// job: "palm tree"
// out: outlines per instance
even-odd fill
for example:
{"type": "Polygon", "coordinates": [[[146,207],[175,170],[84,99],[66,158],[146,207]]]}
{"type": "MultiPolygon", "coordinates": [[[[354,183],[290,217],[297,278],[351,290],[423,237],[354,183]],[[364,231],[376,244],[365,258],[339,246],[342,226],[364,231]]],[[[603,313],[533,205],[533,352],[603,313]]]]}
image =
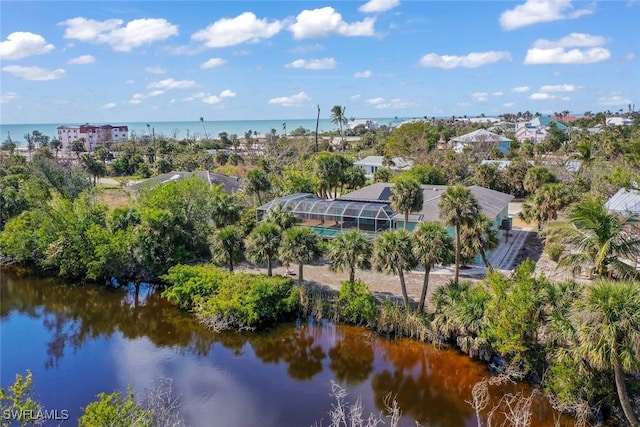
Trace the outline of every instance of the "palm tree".
{"type": "Polygon", "coordinates": [[[271,190],[271,182],[269,179],[268,174],[263,170],[265,169],[257,168],[248,172],[246,176],[246,186],[245,190],[248,194],[252,195],[256,195],[259,205],[262,205],[262,194],[263,194],[271,190]]]}
{"type": "Polygon", "coordinates": [[[625,386],[624,377],[624,372],[637,372],[640,367],[640,360],[638,356],[640,352],[640,288],[635,283],[614,283],[610,281],[603,280],[588,288],[586,298],[577,300],[574,315],[579,343],[578,352],[594,369],[605,370],[613,369],[618,397],[625,416],[632,426],[640,426],[640,422],[634,412],[625,386]]]}
{"type": "Polygon", "coordinates": [[[393,210],[404,213],[404,222],[403,226],[404,230],[408,230],[408,225],[409,213],[421,209],[423,204],[423,191],[417,180],[405,177],[404,178],[396,179],[394,185],[393,192],[391,196],[391,206],[393,210]]]}
{"type": "Polygon", "coordinates": [[[588,198],[570,207],[566,221],[549,224],[543,233],[548,242],[560,242],[571,249],[560,257],[558,265],[572,268],[574,273],[579,273],[583,265],[587,263],[591,266],[595,274],[602,277],[611,277],[614,273],[621,278],[627,277],[634,278],[638,276],[636,269],[625,261],[634,261],[640,254],[640,239],[636,231],[640,219],[631,215],[623,216],[608,212],[602,201],[595,198],[588,198]]]}
{"type": "Polygon", "coordinates": [[[107,148],[103,146],[100,146],[95,149],[94,154],[96,158],[100,160],[105,167],[106,167],[106,160],[110,158],[111,154],[107,148]]]}
{"type": "Polygon", "coordinates": [[[56,155],[56,160],[58,157],[58,153],[61,148],[62,148],[62,142],[58,139],[53,139],[51,142],[51,146],[54,150],[56,155]]]}
{"type": "Polygon", "coordinates": [[[97,161],[95,157],[89,154],[84,154],[78,159],[81,163],[83,168],[93,177],[94,186],[97,182],[98,178],[106,173],[106,167],[102,163],[97,161]]]}
{"type": "Polygon", "coordinates": [[[211,244],[211,250],[213,258],[215,262],[228,264],[230,273],[234,271],[234,263],[240,263],[244,258],[245,247],[243,239],[243,234],[240,228],[236,226],[230,225],[219,230],[212,239],[211,244]]]}
{"type": "Polygon", "coordinates": [[[285,231],[283,237],[279,253],[279,258],[284,262],[294,262],[298,264],[299,268],[298,274],[299,276],[299,284],[303,285],[303,265],[314,261],[318,259],[322,256],[322,252],[318,235],[310,229],[306,227],[293,227],[285,231]]]}
{"type": "Polygon", "coordinates": [[[266,222],[271,222],[275,224],[283,231],[288,229],[292,227],[297,223],[297,219],[295,215],[289,210],[285,208],[280,204],[275,204],[277,205],[267,211],[262,220],[266,222]]]}
{"type": "Polygon", "coordinates": [[[424,280],[418,310],[420,312],[424,310],[425,303],[429,281],[429,275],[432,267],[437,264],[442,265],[447,265],[453,262],[455,258],[455,250],[453,241],[445,226],[436,221],[428,221],[419,224],[413,233],[413,253],[417,260],[421,263],[425,270],[424,280]]]}
{"type": "Polygon", "coordinates": [[[479,253],[486,267],[493,272],[493,268],[487,256],[487,252],[496,249],[499,244],[498,230],[494,228],[492,220],[482,212],[475,216],[470,222],[461,226],[462,254],[465,258],[472,258],[479,253]]]}
{"type": "Polygon", "coordinates": [[[410,233],[405,230],[387,230],[378,236],[374,244],[374,264],[377,271],[396,274],[399,276],[404,305],[408,309],[409,303],[404,274],[405,271],[413,268],[418,264],[412,250],[412,238],[410,233]]]}
{"type": "Polygon", "coordinates": [[[205,140],[208,140],[208,137],[204,123],[204,118],[202,117],[200,117],[199,120],[200,121],[203,128],[204,134],[205,136],[205,140]]]}
{"type": "Polygon", "coordinates": [[[454,280],[457,284],[459,278],[459,274],[461,247],[460,234],[461,236],[461,226],[470,223],[480,211],[479,205],[477,199],[469,189],[460,184],[458,184],[447,188],[441,197],[439,204],[440,211],[439,216],[441,220],[451,225],[455,228],[456,241],[455,250],[455,276],[454,280]]]}
{"type": "Polygon", "coordinates": [[[346,107],[338,105],[334,105],[331,110],[331,122],[338,126],[340,131],[341,139],[342,149],[344,152],[345,146],[344,136],[343,129],[343,125],[347,124],[348,120],[345,115],[346,107]]]}
{"type": "Polygon", "coordinates": [[[335,271],[340,271],[349,270],[349,282],[355,282],[355,269],[358,268],[367,270],[371,269],[372,244],[364,233],[357,230],[350,230],[339,234],[330,242],[327,256],[331,264],[331,269],[335,271]]]}
{"type": "Polygon", "coordinates": [[[272,277],[272,267],[273,261],[277,256],[281,241],[282,235],[282,230],[276,224],[268,222],[262,222],[252,231],[248,237],[247,251],[247,255],[250,260],[259,264],[267,264],[267,275],[272,277]]]}

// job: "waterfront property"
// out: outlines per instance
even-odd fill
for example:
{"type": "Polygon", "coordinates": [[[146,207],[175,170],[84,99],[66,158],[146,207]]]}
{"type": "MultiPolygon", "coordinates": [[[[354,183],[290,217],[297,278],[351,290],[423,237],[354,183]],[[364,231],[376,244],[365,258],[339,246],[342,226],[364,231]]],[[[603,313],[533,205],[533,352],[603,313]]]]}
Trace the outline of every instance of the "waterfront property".
{"type": "Polygon", "coordinates": [[[107,125],[92,125],[86,124],[75,127],[71,126],[57,126],[57,139],[61,141],[63,150],[67,150],[70,145],[75,141],[84,141],[86,150],[91,152],[98,146],[105,146],[114,143],[127,141],[129,137],[129,131],[128,126],[122,125],[117,126],[107,125]]]}
{"type": "MultiPolygon", "coordinates": [[[[404,227],[404,213],[394,212],[390,205],[393,192],[393,183],[376,183],[331,200],[322,199],[313,194],[299,193],[286,196],[273,200],[259,207],[257,211],[257,218],[259,222],[268,211],[279,205],[291,211],[302,225],[312,227],[319,235],[332,237],[346,229],[357,229],[375,235],[387,229],[404,227]]],[[[495,228],[502,229],[504,219],[508,219],[508,204],[514,197],[510,195],[475,185],[469,188],[477,199],[482,212],[492,219],[495,228]]],[[[448,186],[422,185],[423,193],[423,205],[420,210],[409,215],[407,229],[411,231],[421,222],[430,221],[439,221],[439,206],[440,198],[448,186]]]]}
{"type": "Polygon", "coordinates": [[[391,171],[398,172],[409,170],[413,166],[413,161],[409,159],[401,157],[394,157],[385,162],[384,156],[368,156],[363,159],[354,162],[354,166],[358,167],[363,170],[366,179],[373,179],[374,175],[379,169],[386,168],[390,169],[391,171]]]}
{"type": "Polygon", "coordinates": [[[238,193],[241,189],[242,181],[239,177],[231,176],[208,171],[195,171],[193,172],[171,172],[160,175],[132,185],[128,188],[133,192],[138,192],[147,187],[154,184],[164,184],[181,180],[187,179],[193,176],[202,181],[208,183],[213,186],[221,186],[224,191],[230,194],[238,193]]]}

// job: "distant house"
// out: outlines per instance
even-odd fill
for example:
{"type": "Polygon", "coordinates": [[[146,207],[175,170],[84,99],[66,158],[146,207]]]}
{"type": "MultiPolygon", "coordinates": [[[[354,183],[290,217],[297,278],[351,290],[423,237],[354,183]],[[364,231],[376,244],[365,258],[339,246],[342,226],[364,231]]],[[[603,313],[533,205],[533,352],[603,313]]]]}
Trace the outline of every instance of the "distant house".
{"type": "Polygon", "coordinates": [[[506,154],[512,141],[510,139],[503,136],[484,129],[480,129],[457,137],[452,138],[453,148],[456,152],[462,152],[465,147],[471,147],[477,150],[477,149],[489,151],[494,146],[498,148],[503,154],[506,154]]]}
{"type": "Polygon", "coordinates": [[[367,179],[372,179],[377,171],[378,169],[387,168],[393,171],[399,172],[411,169],[413,162],[412,160],[400,157],[392,157],[387,165],[383,156],[368,156],[363,159],[354,162],[354,166],[358,167],[362,169],[367,179]]]}
{"type": "Polygon", "coordinates": [[[132,185],[128,188],[133,192],[138,192],[147,187],[154,184],[164,184],[187,179],[193,176],[213,186],[221,186],[224,191],[230,194],[238,193],[240,190],[242,182],[239,177],[232,176],[206,171],[195,171],[193,172],[169,172],[132,185]]]}
{"type": "Polygon", "coordinates": [[[349,121],[346,127],[348,129],[353,130],[357,127],[362,125],[365,129],[370,130],[378,129],[378,123],[374,121],[366,119],[355,119],[349,121]]]}
{"type": "Polygon", "coordinates": [[[640,190],[636,189],[628,189],[622,188],[606,202],[605,206],[608,211],[617,213],[623,215],[632,215],[640,217],[640,190]]]}
{"type": "Polygon", "coordinates": [[[546,138],[549,132],[549,128],[552,123],[559,129],[566,132],[569,128],[564,124],[556,120],[549,116],[538,116],[527,122],[520,122],[516,124],[515,132],[516,140],[519,142],[529,141],[535,144],[542,143],[546,138]]]}
{"type": "Polygon", "coordinates": [[[630,126],[633,124],[633,120],[631,119],[626,118],[622,117],[608,117],[610,118],[606,118],[605,122],[607,126],[619,126],[623,125],[630,126]]]}

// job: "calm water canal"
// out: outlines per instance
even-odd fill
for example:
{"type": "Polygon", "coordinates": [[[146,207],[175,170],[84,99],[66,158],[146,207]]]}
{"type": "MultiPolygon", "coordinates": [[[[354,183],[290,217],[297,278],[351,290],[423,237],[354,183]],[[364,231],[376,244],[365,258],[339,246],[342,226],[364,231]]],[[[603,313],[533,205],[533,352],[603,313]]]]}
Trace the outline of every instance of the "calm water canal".
{"type": "MultiPolygon", "coordinates": [[[[190,315],[180,312],[148,288],[141,289],[137,299],[134,292],[99,287],[73,286],[51,278],[40,278],[24,273],[0,270],[0,311],[1,319],[0,382],[5,388],[14,381],[16,373],[33,372],[36,398],[48,409],[68,410],[71,418],[61,425],[75,425],[82,409],[101,392],[125,391],[129,384],[140,395],[161,378],[170,378],[183,403],[180,411],[190,426],[261,427],[310,426],[317,422],[329,423],[327,412],[334,401],[330,396],[332,379],[348,388],[351,401],[360,396],[367,412],[381,412],[385,395],[395,393],[404,415],[402,425],[415,425],[414,419],[426,426],[476,426],[475,415],[468,402],[473,384],[488,374],[485,367],[454,351],[438,350],[430,346],[405,340],[388,341],[364,329],[323,324],[287,324],[261,334],[215,334],[201,327],[190,315]]],[[[536,403],[534,426],[553,426],[553,413],[543,400],[536,403]]]]}

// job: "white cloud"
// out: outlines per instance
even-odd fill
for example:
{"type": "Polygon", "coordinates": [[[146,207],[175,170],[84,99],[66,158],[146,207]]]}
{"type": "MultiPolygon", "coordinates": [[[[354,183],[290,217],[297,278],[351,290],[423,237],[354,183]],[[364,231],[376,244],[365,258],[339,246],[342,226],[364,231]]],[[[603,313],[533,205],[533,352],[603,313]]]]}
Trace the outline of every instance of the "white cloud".
{"type": "Polygon", "coordinates": [[[135,93],[132,97],[128,102],[130,104],[138,104],[142,102],[142,100],[153,97],[158,96],[164,93],[164,91],[162,90],[156,90],[149,92],[146,94],[139,93],[135,93]]]}
{"type": "Polygon", "coordinates": [[[359,11],[363,13],[377,13],[386,11],[392,9],[396,7],[400,4],[399,0],[371,0],[366,3],[358,8],[359,11]]]}
{"type": "Polygon", "coordinates": [[[70,59],[67,63],[67,64],[74,65],[83,65],[88,64],[95,63],[96,60],[94,56],[90,55],[83,55],[70,59]]]}
{"type": "Polygon", "coordinates": [[[570,0],[527,0],[526,2],[502,13],[499,19],[502,29],[508,31],[535,24],[560,20],[574,19],[584,15],[593,13],[593,7],[574,10],[570,0]]]}
{"type": "Polygon", "coordinates": [[[135,81],[130,79],[128,81],[127,79],[124,83],[128,85],[136,83],[135,82],[135,81]]]}
{"type": "Polygon", "coordinates": [[[504,94],[504,93],[500,91],[496,91],[498,92],[493,92],[492,95],[497,97],[505,95],[504,94]]]}
{"type": "Polygon", "coordinates": [[[214,95],[210,95],[210,96],[205,97],[201,100],[205,103],[210,104],[216,104],[222,101],[223,100],[219,97],[214,95]]]}
{"type": "Polygon", "coordinates": [[[277,97],[273,98],[268,101],[269,104],[273,104],[280,105],[286,107],[292,107],[299,106],[312,99],[304,92],[300,92],[296,94],[291,96],[277,97]]]}
{"type": "Polygon", "coordinates": [[[377,109],[401,109],[406,108],[412,104],[402,100],[398,98],[391,99],[387,101],[381,97],[374,98],[368,99],[364,101],[377,109]]]}
{"type": "Polygon", "coordinates": [[[636,54],[634,53],[630,53],[624,56],[625,59],[630,61],[635,59],[636,58],[636,54]]]}
{"type": "Polygon", "coordinates": [[[308,45],[298,46],[290,50],[289,53],[296,54],[303,54],[310,53],[312,52],[325,50],[325,46],[324,46],[320,44],[314,44],[312,45],[308,45]]]}
{"type": "Polygon", "coordinates": [[[14,60],[47,53],[54,49],[54,45],[46,42],[45,38],[40,35],[29,32],[13,32],[7,36],[6,41],[0,42],[0,59],[5,60],[14,60]]]}
{"type": "Polygon", "coordinates": [[[361,98],[361,94],[357,94],[350,97],[351,100],[356,100],[360,98],[361,98]]]}
{"type": "Polygon", "coordinates": [[[508,103],[504,103],[503,106],[506,107],[512,107],[516,105],[514,102],[506,102],[508,103]]]}
{"type": "Polygon", "coordinates": [[[202,91],[197,93],[196,93],[188,97],[183,98],[182,101],[191,101],[195,99],[202,98],[203,98],[209,95],[202,91]]]}
{"type": "Polygon", "coordinates": [[[568,100],[569,102],[571,98],[567,96],[563,97],[562,96],[561,100],[567,102],[568,100]]]}
{"type": "Polygon", "coordinates": [[[615,96],[605,97],[601,97],[598,101],[600,105],[607,106],[616,106],[625,105],[625,106],[632,103],[630,99],[617,95],[615,96]]]}
{"type": "Polygon", "coordinates": [[[0,96],[0,104],[3,104],[8,103],[14,100],[19,98],[19,95],[15,92],[11,91],[5,93],[0,96]]]}
{"type": "Polygon", "coordinates": [[[322,8],[309,10],[304,10],[297,15],[295,23],[291,24],[288,28],[293,34],[295,39],[316,38],[321,38],[333,35],[344,36],[373,36],[375,32],[374,28],[375,18],[370,17],[366,18],[362,21],[350,23],[344,21],[341,14],[331,7],[326,7],[322,8]]]}
{"type": "Polygon", "coordinates": [[[576,85],[570,84],[563,84],[561,85],[545,85],[540,88],[539,92],[545,93],[558,92],[572,92],[580,88],[581,87],[576,85]]]}
{"type": "Polygon", "coordinates": [[[191,36],[192,40],[204,43],[207,47],[214,48],[233,46],[248,42],[252,43],[257,42],[262,39],[267,39],[272,37],[281,31],[283,24],[279,21],[268,22],[267,19],[259,19],[251,12],[245,12],[234,18],[223,18],[215,22],[204,29],[198,31],[191,36]]]}
{"type": "Polygon", "coordinates": [[[533,48],[550,49],[560,47],[591,47],[604,45],[606,43],[606,39],[602,36],[598,36],[582,33],[572,33],[556,41],[552,41],[545,39],[538,39],[533,44],[533,48]]]}
{"type": "Polygon", "coordinates": [[[525,59],[524,64],[531,64],[535,65],[546,64],[587,64],[599,62],[609,59],[611,55],[608,49],[600,47],[596,47],[588,49],[577,49],[566,50],[559,46],[558,48],[548,49],[533,48],[528,50],[525,59]]]}
{"type": "Polygon", "coordinates": [[[236,95],[236,93],[228,89],[221,91],[220,96],[222,98],[228,98],[235,97],[236,95]]]}
{"type": "Polygon", "coordinates": [[[301,59],[295,60],[291,63],[284,65],[288,68],[300,68],[312,70],[320,70],[333,69],[336,67],[336,63],[335,59],[331,57],[332,58],[324,58],[307,60],[301,59]]]}
{"type": "Polygon", "coordinates": [[[366,70],[362,72],[357,72],[354,74],[354,78],[369,78],[372,76],[372,72],[370,70],[366,70]]]}
{"type": "Polygon", "coordinates": [[[147,85],[147,89],[182,89],[189,88],[195,86],[196,82],[192,80],[176,80],[172,78],[168,78],[159,81],[151,82],[147,85]]]}
{"type": "Polygon", "coordinates": [[[530,87],[526,86],[520,86],[512,89],[512,92],[521,93],[528,92],[530,89],[530,87]]]}
{"type": "Polygon", "coordinates": [[[113,102],[110,102],[105,104],[100,108],[105,109],[111,109],[116,107],[117,105],[117,104],[113,102]]]}
{"type": "Polygon", "coordinates": [[[161,41],[178,34],[178,27],[163,19],[134,19],[123,26],[124,21],[117,19],[111,19],[104,21],[98,21],[81,17],[76,17],[59,23],[59,25],[66,26],[64,37],[68,39],[75,39],[86,42],[109,45],[116,51],[129,52],[134,48],[157,41],[161,41]]]}
{"type": "Polygon", "coordinates": [[[555,97],[554,96],[548,93],[543,93],[537,92],[539,93],[533,93],[530,97],[531,100],[545,100],[552,99],[555,97]]]}
{"type": "Polygon", "coordinates": [[[223,65],[227,63],[227,61],[221,58],[211,58],[200,65],[201,70],[202,69],[210,69],[218,67],[223,65]]]}
{"type": "Polygon", "coordinates": [[[154,67],[148,66],[150,67],[146,67],[145,70],[147,73],[160,75],[165,74],[166,74],[166,69],[163,68],[158,66],[154,67]]]}
{"type": "Polygon", "coordinates": [[[448,55],[440,55],[433,53],[425,55],[420,59],[419,63],[424,67],[434,67],[446,69],[450,69],[458,67],[474,68],[493,63],[502,60],[511,60],[511,54],[506,51],[489,51],[487,52],[473,52],[467,55],[462,56],[448,55]]]}
{"type": "Polygon", "coordinates": [[[59,79],[65,76],[66,72],[64,69],[60,69],[50,70],[35,66],[28,67],[15,65],[11,65],[2,67],[2,71],[8,72],[25,80],[38,81],[46,81],[59,79]]]}
{"type": "Polygon", "coordinates": [[[483,101],[487,101],[488,99],[488,95],[490,95],[486,92],[476,92],[471,95],[475,102],[476,101],[478,102],[483,101]]]}

